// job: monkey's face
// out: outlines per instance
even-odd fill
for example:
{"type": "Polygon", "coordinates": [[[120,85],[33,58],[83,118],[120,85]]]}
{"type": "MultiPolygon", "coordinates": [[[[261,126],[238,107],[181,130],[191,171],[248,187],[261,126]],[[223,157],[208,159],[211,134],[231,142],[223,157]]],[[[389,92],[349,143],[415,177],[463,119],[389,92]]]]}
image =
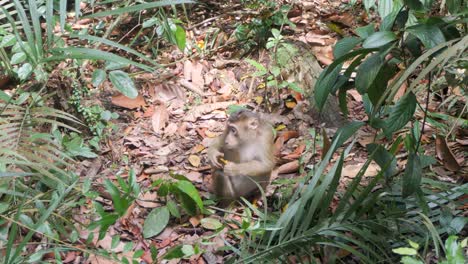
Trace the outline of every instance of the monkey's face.
{"type": "Polygon", "coordinates": [[[239,130],[237,126],[233,124],[229,124],[227,127],[227,133],[225,138],[224,147],[229,150],[237,149],[241,145],[240,138],[242,135],[239,134],[239,130]]]}

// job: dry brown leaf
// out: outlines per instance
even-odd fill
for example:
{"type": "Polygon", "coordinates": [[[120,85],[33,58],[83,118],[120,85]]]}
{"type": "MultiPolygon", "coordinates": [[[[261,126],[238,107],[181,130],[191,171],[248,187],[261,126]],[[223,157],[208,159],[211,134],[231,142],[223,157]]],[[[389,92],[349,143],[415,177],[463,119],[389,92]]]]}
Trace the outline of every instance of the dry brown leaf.
{"type": "Polygon", "coordinates": [[[63,263],[70,263],[74,262],[78,254],[78,252],[74,251],[68,251],[65,256],[64,261],[63,259],[63,263]]]}
{"type": "Polygon", "coordinates": [[[195,167],[199,167],[201,162],[201,160],[199,156],[195,155],[190,155],[188,159],[191,165],[195,167]]]}
{"type": "Polygon", "coordinates": [[[290,130],[286,130],[288,131],[282,131],[278,133],[278,137],[282,137],[284,138],[284,142],[285,142],[292,138],[297,138],[299,135],[298,131],[290,130]]]}
{"type": "Polygon", "coordinates": [[[290,173],[297,172],[299,168],[299,161],[297,160],[295,160],[288,163],[281,165],[277,170],[278,174],[285,174],[290,173]]]}
{"type": "Polygon", "coordinates": [[[119,264],[120,262],[112,260],[110,260],[102,256],[91,254],[90,255],[87,263],[92,264],[119,264]]]}
{"type": "Polygon", "coordinates": [[[204,150],[205,148],[206,147],[201,144],[197,144],[197,145],[193,147],[192,152],[193,153],[198,153],[204,150]]]}
{"type": "Polygon", "coordinates": [[[106,250],[106,251],[110,251],[116,253],[124,252],[123,251],[125,245],[126,244],[121,241],[120,240],[116,247],[112,247],[112,236],[108,233],[107,233],[101,241],[100,239],[97,245],[98,246],[106,250]]]}
{"type": "Polygon", "coordinates": [[[155,202],[157,198],[157,193],[155,192],[146,192],[142,194],[141,193],[139,199],[136,200],[136,203],[140,206],[146,208],[155,208],[159,206],[160,205],[156,202],[155,202]]]}
{"type": "Polygon", "coordinates": [[[193,216],[195,217],[191,217],[190,216],[189,221],[192,225],[193,227],[197,227],[200,223],[201,217],[199,216],[193,216]]]}
{"type": "Polygon", "coordinates": [[[201,63],[197,62],[193,64],[191,75],[191,78],[193,85],[202,91],[205,83],[204,82],[202,71],[203,73],[203,66],[201,63]]]}
{"type": "Polygon", "coordinates": [[[436,154],[439,159],[442,160],[444,167],[449,170],[454,171],[459,171],[461,168],[460,164],[459,164],[454,155],[448,146],[446,141],[444,137],[437,135],[436,138],[436,154]]]}
{"type": "Polygon", "coordinates": [[[304,151],[306,147],[304,144],[301,144],[291,153],[283,157],[284,159],[288,159],[292,160],[293,159],[297,159],[302,156],[302,154],[304,151]]]}
{"type": "Polygon", "coordinates": [[[164,135],[167,137],[169,137],[173,135],[177,132],[178,128],[177,124],[175,123],[169,123],[169,124],[164,130],[164,135]]]}
{"type": "Polygon", "coordinates": [[[152,123],[153,131],[156,133],[160,133],[160,132],[166,125],[166,123],[169,119],[169,115],[168,113],[165,105],[159,105],[154,108],[154,113],[152,117],[152,123]]]}
{"type": "Polygon", "coordinates": [[[325,46],[327,43],[327,41],[325,41],[331,37],[325,35],[321,35],[315,34],[312,32],[308,32],[305,36],[305,38],[308,43],[317,44],[323,46],[325,46]]]}
{"type": "Polygon", "coordinates": [[[286,101],[285,106],[290,109],[293,109],[297,104],[295,101],[291,100],[290,101],[286,101]]]}
{"type": "Polygon", "coordinates": [[[467,146],[468,144],[468,139],[456,139],[456,143],[457,142],[463,146],[467,146]]]}
{"type": "Polygon", "coordinates": [[[217,134],[209,130],[206,130],[204,131],[206,136],[210,138],[214,138],[217,137],[217,134]]]}
{"type": "MultiPolygon", "coordinates": [[[[354,178],[364,165],[363,163],[358,163],[360,164],[348,165],[343,167],[342,172],[342,177],[345,177],[354,178]]],[[[364,176],[372,176],[377,175],[378,171],[379,171],[379,167],[376,163],[372,162],[371,163],[367,169],[364,174],[364,176]]]]}
{"type": "Polygon", "coordinates": [[[129,109],[135,109],[141,107],[145,105],[145,101],[142,95],[140,93],[135,99],[131,99],[127,97],[122,94],[118,94],[120,95],[113,96],[111,100],[112,104],[121,107],[129,109]]]}
{"type": "Polygon", "coordinates": [[[276,157],[280,155],[280,153],[285,141],[284,137],[280,136],[276,139],[276,140],[274,144],[274,150],[273,152],[276,157]]]}
{"type": "Polygon", "coordinates": [[[218,102],[216,103],[199,105],[194,107],[186,113],[185,118],[184,116],[184,121],[194,122],[199,118],[205,114],[213,111],[219,109],[225,109],[231,105],[236,104],[236,102],[234,101],[228,101],[226,102],[218,102]]]}

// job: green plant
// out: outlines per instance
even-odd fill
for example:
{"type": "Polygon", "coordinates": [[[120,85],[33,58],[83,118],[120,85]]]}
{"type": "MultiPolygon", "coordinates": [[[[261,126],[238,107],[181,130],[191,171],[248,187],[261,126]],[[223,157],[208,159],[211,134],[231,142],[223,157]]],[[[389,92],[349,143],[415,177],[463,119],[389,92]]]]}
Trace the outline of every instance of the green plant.
{"type": "MultiPolygon", "coordinates": [[[[458,17],[447,17],[443,19],[426,15],[428,6],[422,6],[418,1],[409,1],[407,6],[401,1],[380,1],[378,8],[382,21],[377,32],[374,24],[355,29],[358,37],[347,37],[340,40],[334,48],[335,61],[324,70],[317,82],[315,89],[315,100],[318,107],[322,108],[329,95],[338,93],[340,98],[340,106],[346,114],[346,91],[354,87],[363,97],[364,106],[369,120],[368,124],[379,132],[377,138],[390,138],[414,118],[414,113],[419,106],[426,116],[431,115],[426,104],[425,109],[417,102],[416,95],[420,89],[426,88],[425,97],[429,100],[432,80],[435,74],[443,72],[451,58],[462,58],[466,51],[468,43],[468,38],[459,32],[456,26],[460,21],[458,17]],[[404,96],[396,100],[395,96],[405,83],[407,88],[404,96]],[[342,73],[343,64],[346,60],[351,62],[347,69],[342,73]],[[428,76],[429,85],[423,86],[419,83],[428,76]],[[400,66],[405,70],[399,70],[400,66]]],[[[419,124],[415,122],[404,140],[406,149],[409,153],[408,163],[403,178],[404,185],[403,194],[407,196],[420,194],[421,170],[427,158],[420,153],[420,142],[421,136],[419,124]]],[[[462,87],[466,86],[460,78],[458,84],[462,87]]]]}
{"type": "Polygon", "coordinates": [[[248,19],[243,19],[243,21],[238,23],[234,32],[235,37],[244,44],[244,50],[248,51],[256,47],[260,47],[264,46],[267,40],[271,35],[271,30],[276,27],[281,28],[285,25],[289,25],[292,29],[296,26],[286,17],[291,8],[291,5],[282,5],[278,6],[274,1],[258,1],[244,1],[244,3],[247,8],[251,8],[255,10],[254,12],[256,15],[248,19]]]}
{"type": "MultiPolygon", "coordinates": [[[[468,238],[466,238],[459,243],[457,242],[458,236],[449,236],[445,242],[446,260],[439,261],[438,263],[445,264],[461,264],[466,263],[467,259],[463,252],[463,251],[467,246],[468,238]]],[[[401,263],[406,264],[425,264],[425,258],[418,253],[419,248],[420,250],[420,245],[414,241],[408,240],[409,247],[401,247],[391,250],[398,255],[402,256],[401,263]]]]}
{"type": "Polygon", "coordinates": [[[114,208],[114,212],[106,212],[101,204],[97,202],[94,203],[97,212],[101,218],[98,220],[91,223],[88,228],[91,230],[93,230],[99,227],[99,239],[102,239],[110,225],[114,224],[118,218],[124,215],[129,207],[138,196],[140,192],[140,188],[136,181],[136,176],[133,169],[129,171],[128,182],[125,181],[121,176],[117,175],[118,186],[114,184],[111,180],[105,178],[104,185],[106,190],[111,196],[114,208]]]}

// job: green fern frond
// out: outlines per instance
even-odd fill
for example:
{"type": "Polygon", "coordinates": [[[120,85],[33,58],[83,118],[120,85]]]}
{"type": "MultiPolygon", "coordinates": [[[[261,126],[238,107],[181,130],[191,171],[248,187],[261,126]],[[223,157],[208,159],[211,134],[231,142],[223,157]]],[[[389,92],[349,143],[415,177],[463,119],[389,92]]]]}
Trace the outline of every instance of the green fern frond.
{"type": "Polygon", "coordinates": [[[79,124],[78,120],[70,114],[45,106],[38,106],[33,102],[26,107],[12,104],[0,103],[0,163],[4,165],[7,169],[5,176],[15,172],[19,173],[15,176],[26,175],[44,176],[51,179],[65,184],[69,182],[69,174],[66,169],[74,160],[66,154],[60,143],[56,142],[49,134],[43,132],[53,127],[60,127],[79,132],[69,124],[79,124]]]}

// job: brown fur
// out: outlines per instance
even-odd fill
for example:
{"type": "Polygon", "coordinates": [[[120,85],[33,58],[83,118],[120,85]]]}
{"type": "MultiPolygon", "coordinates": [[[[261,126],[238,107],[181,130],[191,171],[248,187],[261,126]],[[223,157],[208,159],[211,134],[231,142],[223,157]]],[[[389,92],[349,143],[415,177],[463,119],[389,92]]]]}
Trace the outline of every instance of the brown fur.
{"type": "Polygon", "coordinates": [[[273,142],[274,138],[272,126],[253,112],[246,110],[240,110],[229,117],[225,131],[215,142],[208,151],[208,157],[209,161],[212,165],[213,189],[216,195],[222,198],[236,199],[241,196],[248,197],[254,194],[259,190],[253,180],[257,182],[264,188],[269,184],[271,173],[275,165],[273,153],[273,142]],[[229,162],[223,167],[218,158],[222,157],[229,162]]]}

